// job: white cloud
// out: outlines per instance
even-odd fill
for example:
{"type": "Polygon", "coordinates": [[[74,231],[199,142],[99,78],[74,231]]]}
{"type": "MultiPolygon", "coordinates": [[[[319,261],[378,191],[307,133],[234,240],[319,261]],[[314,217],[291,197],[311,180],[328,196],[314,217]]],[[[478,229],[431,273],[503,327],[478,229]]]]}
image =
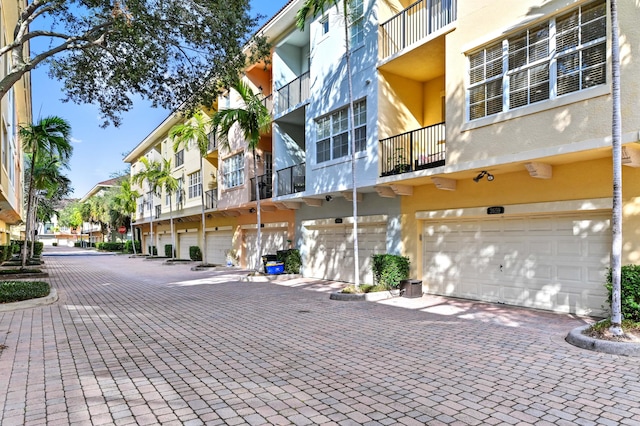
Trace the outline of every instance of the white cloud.
{"type": "Polygon", "coordinates": [[[71,143],[76,144],[81,144],[82,142],[82,140],[75,138],[71,137],[70,139],[71,143]]]}

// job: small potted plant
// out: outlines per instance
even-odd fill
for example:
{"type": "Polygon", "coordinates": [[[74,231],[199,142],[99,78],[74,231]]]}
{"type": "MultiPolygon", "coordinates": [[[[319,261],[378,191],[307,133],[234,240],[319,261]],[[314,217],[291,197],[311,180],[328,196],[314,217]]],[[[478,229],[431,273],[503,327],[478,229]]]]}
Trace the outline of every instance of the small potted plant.
{"type": "Polygon", "coordinates": [[[409,161],[404,154],[404,148],[400,147],[395,149],[395,154],[393,160],[393,174],[399,174],[409,172],[411,168],[409,161]]]}

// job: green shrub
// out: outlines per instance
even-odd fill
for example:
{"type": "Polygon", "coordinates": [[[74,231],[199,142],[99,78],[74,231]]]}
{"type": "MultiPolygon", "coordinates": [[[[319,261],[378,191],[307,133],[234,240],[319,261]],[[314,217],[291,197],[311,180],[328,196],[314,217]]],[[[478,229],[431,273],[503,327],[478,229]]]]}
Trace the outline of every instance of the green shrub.
{"type": "Polygon", "coordinates": [[[52,245],[53,247],[57,247],[58,245],[58,243],[57,242],[53,242],[52,245]]]}
{"type": "Polygon", "coordinates": [[[120,242],[98,242],[95,247],[99,250],[109,251],[112,252],[122,251],[124,248],[124,244],[120,242]]]}
{"type": "Polygon", "coordinates": [[[379,254],[377,255],[372,255],[372,267],[375,280],[376,286],[386,290],[398,288],[401,280],[409,279],[410,262],[408,257],[389,254],[379,254]]]}
{"type": "MultiPolygon", "coordinates": [[[[621,267],[621,312],[624,319],[636,322],[640,322],[640,265],[626,265],[621,267]]],[[[607,280],[605,286],[608,292],[608,296],[607,301],[609,306],[611,306],[612,298],[612,272],[609,268],[607,275],[607,280]]]]}
{"type": "Polygon", "coordinates": [[[74,248],[75,246],[77,248],[82,247],[82,243],[81,241],[78,241],[74,242],[74,248]]]}
{"type": "Polygon", "coordinates": [[[191,246],[190,245],[189,250],[190,259],[194,261],[201,261],[202,259],[202,254],[200,248],[197,246],[191,246]]]}
{"type": "Polygon", "coordinates": [[[277,260],[284,263],[284,272],[288,274],[299,274],[301,266],[301,258],[300,253],[298,249],[291,249],[287,250],[281,250],[277,251],[277,260]]]}
{"type": "Polygon", "coordinates": [[[0,261],[6,261],[10,259],[13,253],[12,248],[12,246],[8,245],[1,245],[0,248],[0,261]]]}
{"type": "Polygon", "coordinates": [[[166,257],[173,257],[173,248],[172,244],[165,244],[164,247],[164,253],[166,257]]]}
{"type": "MultiPolygon", "coordinates": [[[[133,245],[130,239],[124,242],[124,251],[127,253],[133,253],[133,245]]],[[[136,253],[141,253],[141,243],[138,239],[135,242],[136,253]]]]}
{"type": "Polygon", "coordinates": [[[153,256],[157,256],[157,247],[155,246],[148,246],[148,252],[153,256]]]}
{"type": "Polygon", "coordinates": [[[47,296],[50,291],[50,287],[48,283],[35,281],[0,281],[0,303],[7,303],[43,297],[47,296]]]}
{"type": "MultiPolygon", "coordinates": [[[[39,257],[41,254],[43,249],[44,243],[37,240],[34,244],[34,257],[39,257]]],[[[24,240],[17,240],[13,242],[15,243],[17,247],[17,251],[14,251],[14,253],[20,253],[24,244],[24,240]]],[[[31,241],[28,242],[30,248],[31,241]]]]}

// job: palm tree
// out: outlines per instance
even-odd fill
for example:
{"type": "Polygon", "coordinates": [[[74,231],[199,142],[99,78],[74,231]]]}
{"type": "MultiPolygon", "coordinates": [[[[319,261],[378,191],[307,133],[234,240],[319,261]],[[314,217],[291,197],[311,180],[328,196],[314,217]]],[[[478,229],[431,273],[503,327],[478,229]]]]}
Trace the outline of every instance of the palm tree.
{"type": "Polygon", "coordinates": [[[150,255],[154,255],[153,247],[155,247],[153,228],[153,218],[154,214],[153,209],[153,196],[157,193],[159,186],[157,177],[159,173],[161,166],[159,162],[150,160],[143,156],[140,161],[143,165],[144,169],[134,175],[131,179],[137,184],[142,186],[145,181],[146,181],[149,187],[151,208],[150,219],[150,236],[151,242],[150,255]]]}
{"type": "Polygon", "coordinates": [[[171,173],[171,161],[168,159],[163,159],[160,165],[160,168],[156,176],[156,179],[158,186],[164,189],[169,199],[170,219],[170,228],[172,243],[172,253],[171,257],[174,258],[174,254],[176,245],[175,244],[174,225],[172,213],[172,196],[178,190],[179,186],[178,180],[171,173]]]}
{"type": "MultiPolygon", "coordinates": [[[[25,152],[30,153],[30,170],[27,188],[27,206],[25,232],[25,240],[29,238],[33,241],[31,221],[33,214],[35,191],[34,181],[35,177],[35,169],[40,153],[44,155],[48,154],[52,158],[57,158],[63,166],[67,163],[71,156],[73,149],[70,142],[71,132],[71,128],[68,122],[60,117],[52,116],[41,119],[39,122],[24,126],[20,126],[19,131],[19,135],[24,147],[25,152]]],[[[27,246],[26,241],[23,247],[22,260],[22,268],[26,267],[27,257],[27,246]]]]}
{"type": "Polygon", "coordinates": [[[212,127],[221,136],[221,142],[229,149],[228,135],[232,128],[236,125],[238,126],[248,144],[247,147],[252,151],[253,161],[253,174],[255,178],[255,184],[257,220],[257,257],[255,271],[259,270],[261,262],[261,215],[259,183],[257,173],[256,149],[257,149],[261,136],[269,132],[271,128],[271,116],[267,108],[253,92],[249,86],[239,79],[233,88],[240,96],[244,105],[238,108],[221,109],[213,115],[211,122],[212,127]]]}
{"type": "Polygon", "coordinates": [[[201,201],[201,218],[203,251],[202,249],[203,264],[207,266],[207,254],[205,212],[205,199],[203,159],[207,154],[209,149],[209,133],[207,130],[209,126],[209,122],[202,111],[197,111],[186,123],[178,124],[172,127],[169,132],[169,136],[174,142],[173,148],[174,152],[178,152],[181,146],[188,150],[191,141],[195,142],[199,152],[200,161],[201,185],[200,191],[201,201]]]}
{"type": "Polygon", "coordinates": [[[124,214],[122,215],[128,217],[128,220],[124,217],[122,225],[127,226],[131,229],[132,233],[131,239],[134,256],[136,253],[135,242],[133,234],[133,230],[131,217],[135,212],[137,199],[141,196],[138,192],[132,189],[131,184],[131,180],[127,178],[123,178],[113,199],[114,207],[124,214]]]}
{"type": "Polygon", "coordinates": [[[325,9],[334,5],[338,10],[340,1],[343,9],[344,25],[345,56],[346,60],[348,86],[349,112],[350,121],[349,125],[350,129],[352,192],[353,228],[354,260],[354,287],[359,290],[360,280],[359,274],[358,233],[357,224],[358,214],[356,180],[356,160],[355,131],[354,127],[355,117],[353,95],[353,84],[351,66],[351,55],[348,20],[349,6],[353,0],[306,0],[303,5],[298,11],[296,17],[296,26],[303,32],[308,14],[313,18],[323,13],[325,9]]]}
{"type": "Polygon", "coordinates": [[[621,324],[622,320],[621,309],[621,263],[622,241],[622,177],[621,132],[620,67],[619,35],[617,5],[617,0],[610,0],[612,34],[611,38],[612,76],[612,136],[613,180],[612,219],[612,252],[611,257],[612,285],[611,324],[610,331],[615,335],[623,335],[621,324]]]}

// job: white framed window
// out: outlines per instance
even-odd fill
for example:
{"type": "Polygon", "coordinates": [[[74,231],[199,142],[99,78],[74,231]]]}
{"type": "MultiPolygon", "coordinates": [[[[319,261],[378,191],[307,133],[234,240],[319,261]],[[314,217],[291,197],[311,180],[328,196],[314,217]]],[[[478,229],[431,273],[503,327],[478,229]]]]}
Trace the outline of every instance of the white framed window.
{"type": "Polygon", "coordinates": [[[606,83],[606,1],[600,0],[582,6],[535,26],[530,27],[510,37],[487,46],[468,55],[469,73],[469,85],[467,93],[468,119],[473,120],[521,107],[606,83]]]}
{"type": "Polygon", "coordinates": [[[223,171],[222,175],[224,188],[228,189],[240,186],[244,184],[244,169],[245,165],[244,154],[245,153],[241,152],[224,160],[223,165],[223,171]]]}
{"type": "Polygon", "coordinates": [[[321,34],[324,35],[328,34],[329,30],[329,19],[328,15],[323,16],[320,21],[321,30],[321,34]]]}
{"type": "Polygon", "coordinates": [[[188,189],[188,197],[189,199],[201,196],[202,191],[201,182],[201,175],[200,171],[197,171],[188,175],[188,180],[189,184],[188,189]]]}
{"type": "Polygon", "coordinates": [[[178,187],[176,193],[176,204],[179,206],[183,204],[184,200],[184,195],[183,184],[184,180],[183,177],[179,177],[178,180],[178,187]]]}
{"type": "Polygon", "coordinates": [[[174,167],[178,167],[184,164],[184,149],[181,149],[175,153],[174,156],[174,167]]]}
{"type": "MultiPolygon", "coordinates": [[[[349,134],[349,109],[346,107],[316,120],[316,163],[320,163],[336,159],[350,155],[349,134]]],[[[356,151],[362,151],[366,149],[366,100],[362,100],[354,103],[355,125],[354,123],[356,151]]]]}
{"type": "Polygon", "coordinates": [[[364,42],[364,0],[352,0],[349,4],[349,8],[350,36],[351,46],[356,46],[364,42]]]}

